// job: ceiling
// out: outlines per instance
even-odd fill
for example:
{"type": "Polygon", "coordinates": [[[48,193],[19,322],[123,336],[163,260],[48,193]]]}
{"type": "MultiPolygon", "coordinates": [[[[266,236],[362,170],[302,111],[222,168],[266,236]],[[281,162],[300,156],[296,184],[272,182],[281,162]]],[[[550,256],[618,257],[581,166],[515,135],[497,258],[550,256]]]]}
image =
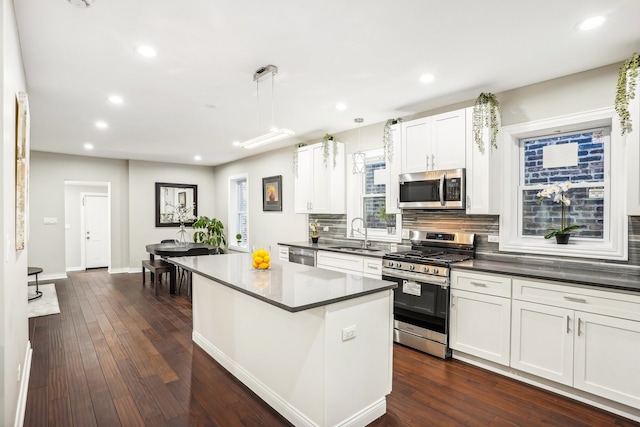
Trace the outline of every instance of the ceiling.
{"type": "Polygon", "coordinates": [[[32,150],[112,158],[210,165],[217,165],[272,149],[321,138],[325,134],[356,128],[354,117],[364,117],[363,126],[476,98],[480,92],[498,92],[622,61],[640,48],[640,0],[457,0],[308,0],[239,1],[235,0],[95,0],[89,8],[77,8],[67,0],[14,0],[29,95],[31,116],[31,142],[32,150]],[[243,141],[267,132],[272,124],[276,125],[296,131],[295,137],[265,147],[250,150],[232,146],[232,141],[243,141]],[[587,32],[576,30],[577,22],[595,15],[607,17],[603,27],[587,32]],[[254,71],[270,63],[280,68],[277,76],[253,82],[254,71]],[[135,51],[141,44],[155,47],[158,56],[146,59],[135,51]],[[121,105],[111,104],[107,98],[115,93],[125,99],[121,105]],[[419,78],[427,72],[436,78],[429,84],[420,83],[419,78]],[[109,124],[107,129],[97,129],[94,123],[101,120],[109,124]],[[334,108],[338,102],[348,106],[343,112],[334,108]],[[83,149],[84,143],[92,143],[94,150],[83,149]]]}

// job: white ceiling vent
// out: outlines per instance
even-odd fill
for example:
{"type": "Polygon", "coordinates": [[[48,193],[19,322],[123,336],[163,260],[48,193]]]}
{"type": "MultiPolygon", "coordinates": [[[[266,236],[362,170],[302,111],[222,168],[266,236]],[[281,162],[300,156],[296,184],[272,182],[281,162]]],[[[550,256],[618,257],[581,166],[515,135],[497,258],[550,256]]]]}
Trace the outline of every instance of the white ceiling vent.
{"type": "Polygon", "coordinates": [[[68,0],[70,4],[79,8],[87,8],[91,6],[93,4],[94,0],[68,0]]]}

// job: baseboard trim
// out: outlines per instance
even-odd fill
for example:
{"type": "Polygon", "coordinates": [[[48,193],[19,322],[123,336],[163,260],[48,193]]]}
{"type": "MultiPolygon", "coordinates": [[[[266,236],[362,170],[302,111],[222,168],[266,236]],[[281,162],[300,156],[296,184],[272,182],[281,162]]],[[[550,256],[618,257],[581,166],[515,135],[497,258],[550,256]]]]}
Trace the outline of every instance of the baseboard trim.
{"type": "MultiPolygon", "coordinates": [[[[67,272],[63,273],[59,273],[43,274],[38,274],[38,281],[41,285],[44,281],[51,280],[67,279],[68,277],[66,273],[67,272]]],[[[35,275],[33,276],[29,276],[28,281],[28,283],[36,283],[35,275]]]]}
{"type": "Polygon", "coordinates": [[[109,268],[108,271],[111,274],[116,274],[129,273],[130,271],[130,269],[126,267],[124,268],[109,268]]]}
{"type": "Polygon", "coordinates": [[[30,341],[27,342],[21,377],[20,389],[19,392],[15,418],[14,427],[23,427],[25,417],[28,388],[33,351],[30,341]]]}

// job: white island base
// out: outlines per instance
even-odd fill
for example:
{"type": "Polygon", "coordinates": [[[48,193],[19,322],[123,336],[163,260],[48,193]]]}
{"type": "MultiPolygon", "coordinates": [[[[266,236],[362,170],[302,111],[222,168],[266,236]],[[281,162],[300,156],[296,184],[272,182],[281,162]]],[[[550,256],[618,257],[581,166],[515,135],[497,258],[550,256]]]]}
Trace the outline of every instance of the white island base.
{"type": "Polygon", "coordinates": [[[193,278],[193,340],[225,368],[283,416],[296,426],[364,426],[386,413],[386,395],[392,391],[392,317],[393,291],[389,289],[343,301],[295,312],[291,312],[270,304],[194,273],[193,278]],[[355,327],[355,337],[343,337],[351,327],[355,327]]]}

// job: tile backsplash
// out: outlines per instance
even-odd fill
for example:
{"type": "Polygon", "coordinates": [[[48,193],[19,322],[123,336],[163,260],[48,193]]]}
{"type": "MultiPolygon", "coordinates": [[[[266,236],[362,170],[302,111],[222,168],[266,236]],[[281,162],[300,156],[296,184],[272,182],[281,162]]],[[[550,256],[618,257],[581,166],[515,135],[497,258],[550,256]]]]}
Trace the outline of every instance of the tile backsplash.
{"type": "MultiPolygon", "coordinates": [[[[499,252],[497,243],[488,242],[488,235],[499,235],[499,217],[492,215],[467,215],[461,211],[431,211],[427,212],[415,211],[403,211],[403,229],[439,230],[475,233],[476,237],[476,256],[481,257],[497,258],[502,257],[524,256],[519,254],[499,252]]],[[[346,215],[336,215],[310,214],[309,219],[318,219],[321,225],[320,230],[320,238],[329,241],[344,241],[347,233],[346,215]],[[328,227],[328,231],[323,231],[323,227],[328,227]]],[[[600,262],[633,266],[640,266],[640,216],[629,217],[629,260],[625,262],[606,260],[600,262]]],[[[410,242],[404,239],[401,245],[410,246],[410,242]]],[[[580,259],[567,257],[568,261],[580,259]]],[[[544,258],[544,256],[535,255],[536,258],[544,258]]],[[[378,244],[384,247],[388,244],[378,244]]]]}

